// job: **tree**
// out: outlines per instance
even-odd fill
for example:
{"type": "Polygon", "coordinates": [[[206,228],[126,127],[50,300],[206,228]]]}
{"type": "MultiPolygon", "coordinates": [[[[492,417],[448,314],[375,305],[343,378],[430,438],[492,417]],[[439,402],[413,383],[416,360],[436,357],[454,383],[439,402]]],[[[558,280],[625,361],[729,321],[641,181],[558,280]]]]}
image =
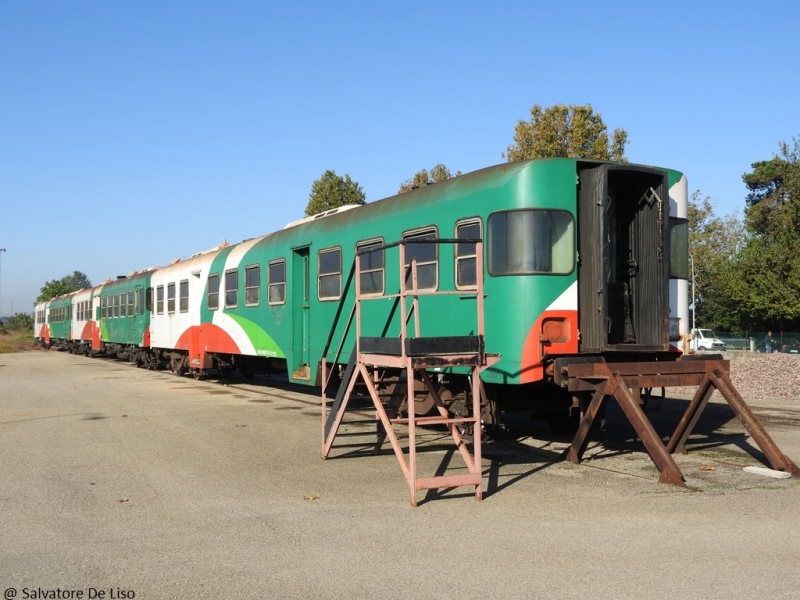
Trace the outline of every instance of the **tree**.
{"type": "Polygon", "coordinates": [[[793,144],[779,143],[780,153],[769,160],[752,163],[752,172],[743,175],[743,179],[749,190],[745,215],[746,240],[738,258],[733,295],[749,323],[764,327],[800,327],[800,255],[797,251],[800,246],[800,140],[793,138],[793,144]]]}
{"type": "Polygon", "coordinates": [[[47,301],[55,297],[70,293],[78,290],[92,287],[91,282],[85,274],[76,270],[72,274],[64,276],[60,279],[46,282],[40,291],[40,294],[37,299],[37,303],[47,301]]]}
{"type": "Polygon", "coordinates": [[[5,320],[4,327],[8,330],[29,329],[27,330],[33,329],[34,323],[32,316],[25,313],[17,313],[5,320]]]}
{"type": "Polygon", "coordinates": [[[531,121],[519,120],[514,130],[514,144],[508,146],[505,158],[510,162],[538,158],[570,157],[627,162],[624,153],[628,135],[624,129],[615,129],[609,142],[606,126],[600,114],[594,112],[590,104],[584,105],[569,105],[559,104],[543,109],[536,103],[531,109],[531,121]]]}
{"type": "Polygon", "coordinates": [[[725,330],[737,329],[742,321],[738,306],[731,295],[737,257],[744,240],[744,228],[736,213],[720,217],[714,213],[714,202],[707,196],[701,200],[701,194],[699,190],[693,194],[688,206],[689,228],[689,249],[694,265],[694,283],[695,315],[697,322],[706,327],[725,330]]]}
{"type": "Polygon", "coordinates": [[[346,205],[362,205],[366,203],[366,197],[361,186],[351,179],[347,173],[343,178],[339,176],[333,170],[326,170],[320,178],[313,182],[309,197],[309,201],[305,211],[306,216],[311,216],[346,205]]]}
{"type": "Polygon", "coordinates": [[[400,194],[408,192],[419,187],[447,180],[462,175],[461,171],[457,171],[454,176],[446,165],[439,163],[432,168],[430,173],[425,169],[418,171],[413,178],[403,181],[398,192],[400,194]]]}

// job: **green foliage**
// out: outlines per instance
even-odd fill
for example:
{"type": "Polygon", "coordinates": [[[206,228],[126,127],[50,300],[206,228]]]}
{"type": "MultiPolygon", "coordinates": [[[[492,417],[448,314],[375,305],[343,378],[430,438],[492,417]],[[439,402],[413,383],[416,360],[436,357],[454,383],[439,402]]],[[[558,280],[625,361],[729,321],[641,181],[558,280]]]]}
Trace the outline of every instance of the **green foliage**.
{"type": "Polygon", "coordinates": [[[33,317],[29,314],[23,313],[17,313],[5,320],[4,327],[9,330],[26,329],[32,329],[34,325],[33,317]]]}
{"type": "Polygon", "coordinates": [[[701,198],[701,193],[697,190],[692,196],[688,207],[689,229],[689,250],[694,262],[694,276],[696,312],[695,316],[698,325],[715,329],[736,329],[742,317],[732,295],[732,287],[737,256],[743,242],[743,224],[735,214],[718,217],[714,212],[714,203],[709,197],[701,198]]]}
{"type": "Polygon", "coordinates": [[[343,178],[339,176],[333,170],[326,170],[320,178],[314,181],[309,197],[309,201],[305,211],[306,216],[311,216],[346,205],[362,205],[366,203],[366,196],[358,182],[352,181],[348,173],[343,178]]]}
{"type": "Polygon", "coordinates": [[[628,134],[623,128],[615,129],[609,142],[607,128],[600,114],[594,112],[590,104],[584,105],[568,105],[560,104],[544,109],[536,103],[531,109],[531,121],[518,120],[514,133],[514,144],[508,146],[505,158],[510,162],[538,158],[571,157],[628,162],[624,155],[628,134]]]}
{"type": "Polygon", "coordinates": [[[417,172],[412,179],[405,180],[401,184],[398,193],[405,193],[422,186],[443,181],[451,178],[460,176],[462,173],[458,170],[454,176],[446,165],[441,163],[434,166],[429,173],[425,168],[417,172]]]}
{"type": "Polygon", "coordinates": [[[60,279],[46,282],[41,289],[36,301],[37,303],[47,301],[55,297],[70,293],[78,290],[92,287],[91,282],[85,274],[77,270],[70,274],[65,276],[60,279]]]}
{"type": "Polygon", "coordinates": [[[750,324],[784,328],[800,326],[800,204],[800,141],[793,137],[793,144],[780,143],[780,154],[767,161],[760,161],[752,164],[753,171],[742,176],[749,191],[745,216],[746,240],[738,258],[733,291],[733,296],[750,324]]]}

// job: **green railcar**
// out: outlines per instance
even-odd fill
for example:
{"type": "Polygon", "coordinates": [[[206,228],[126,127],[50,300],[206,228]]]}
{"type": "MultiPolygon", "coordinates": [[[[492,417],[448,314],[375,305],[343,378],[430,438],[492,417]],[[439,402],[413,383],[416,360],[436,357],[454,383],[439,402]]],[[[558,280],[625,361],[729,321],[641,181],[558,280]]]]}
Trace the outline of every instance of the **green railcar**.
{"type": "MultiPolygon", "coordinates": [[[[346,328],[354,297],[354,284],[348,281],[358,249],[376,249],[362,256],[362,284],[376,301],[363,305],[362,336],[397,335],[400,326],[389,295],[398,291],[402,268],[396,250],[381,247],[399,240],[408,240],[408,258],[417,257],[421,289],[474,289],[475,244],[414,244],[414,239],[443,238],[485,240],[485,349],[503,357],[482,375],[486,382],[510,387],[543,382],[554,357],[582,354],[624,354],[652,355],[672,351],[671,319],[685,329],[685,275],[679,267],[685,263],[686,244],[670,242],[686,229],[686,180],[675,170],[570,159],[550,159],[498,165],[377,202],[305,219],[277,232],[206,253],[158,272],[162,288],[180,288],[187,312],[154,316],[160,333],[154,347],[187,354],[186,367],[200,370],[221,364],[259,365],[258,357],[287,370],[292,381],[317,385],[321,358],[345,360],[354,345],[354,327],[346,328]]],[[[460,296],[422,296],[418,313],[422,336],[467,336],[475,332],[475,298],[467,293],[460,296]]]]}
{"type": "Polygon", "coordinates": [[[101,346],[100,350],[109,355],[114,355],[131,360],[136,360],[142,348],[149,348],[150,311],[148,307],[150,282],[152,269],[148,269],[105,283],[99,291],[99,301],[95,300],[96,310],[96,317],[99,323],[101,346]]]}

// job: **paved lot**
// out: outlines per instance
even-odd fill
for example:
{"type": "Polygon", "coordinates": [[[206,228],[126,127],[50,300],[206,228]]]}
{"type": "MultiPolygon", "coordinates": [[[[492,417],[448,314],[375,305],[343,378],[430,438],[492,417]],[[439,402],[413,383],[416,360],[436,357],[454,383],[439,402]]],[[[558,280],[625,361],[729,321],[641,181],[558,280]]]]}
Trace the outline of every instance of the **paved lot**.
{"type": "MultiPolygon", "coordinates": [[[[375,458],[362,450],[373,427],[349,425],[329,461],[319,460],[320,421],[315,396],[257,385],[223,385],[139,370],[124,364],[51,352],[0,355],[0,590],[15,589],[19,598],[48,598],[36,590],[104,590],[106,598],[317,598],[797,598],[800,587],[800,482],[773,480],[742,472],[741,465],[758,463],[746,436],[725,405],[714,404],[701,424],[693,453],[678,459],[691,490],[659,484],[650,459],[626,441],[630,431],[610,412],[610,447],[591,444],[592,459],[579,466],[557,460],[565,440],[523,438],[485,446],[486,499],[478,504],[469,493],[452,491],[411,508],[404,479],[390,450],[375,458]]],[[[783,452],[800,462],[800,400],[754,403],[783,452]]],[[[430,475],[451,456],[431,432],[421,469],[430,475]]],[[[667,400],[655,414],[668,434],[685,399],[667,400]]]]}

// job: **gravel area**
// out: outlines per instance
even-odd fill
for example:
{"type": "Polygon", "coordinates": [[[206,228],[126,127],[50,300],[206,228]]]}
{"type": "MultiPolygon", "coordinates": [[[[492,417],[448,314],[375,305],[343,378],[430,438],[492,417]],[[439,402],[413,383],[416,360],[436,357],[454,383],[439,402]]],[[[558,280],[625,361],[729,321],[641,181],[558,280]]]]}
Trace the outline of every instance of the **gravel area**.
{"type": "Polygon", "coordinates": [[[800,355],[790,354],[774,353],[772,354],[746,354],[741,357],[731,356],[731,379],[742,396],[747,399],[795,399],[800,401],[800,355]]]}

